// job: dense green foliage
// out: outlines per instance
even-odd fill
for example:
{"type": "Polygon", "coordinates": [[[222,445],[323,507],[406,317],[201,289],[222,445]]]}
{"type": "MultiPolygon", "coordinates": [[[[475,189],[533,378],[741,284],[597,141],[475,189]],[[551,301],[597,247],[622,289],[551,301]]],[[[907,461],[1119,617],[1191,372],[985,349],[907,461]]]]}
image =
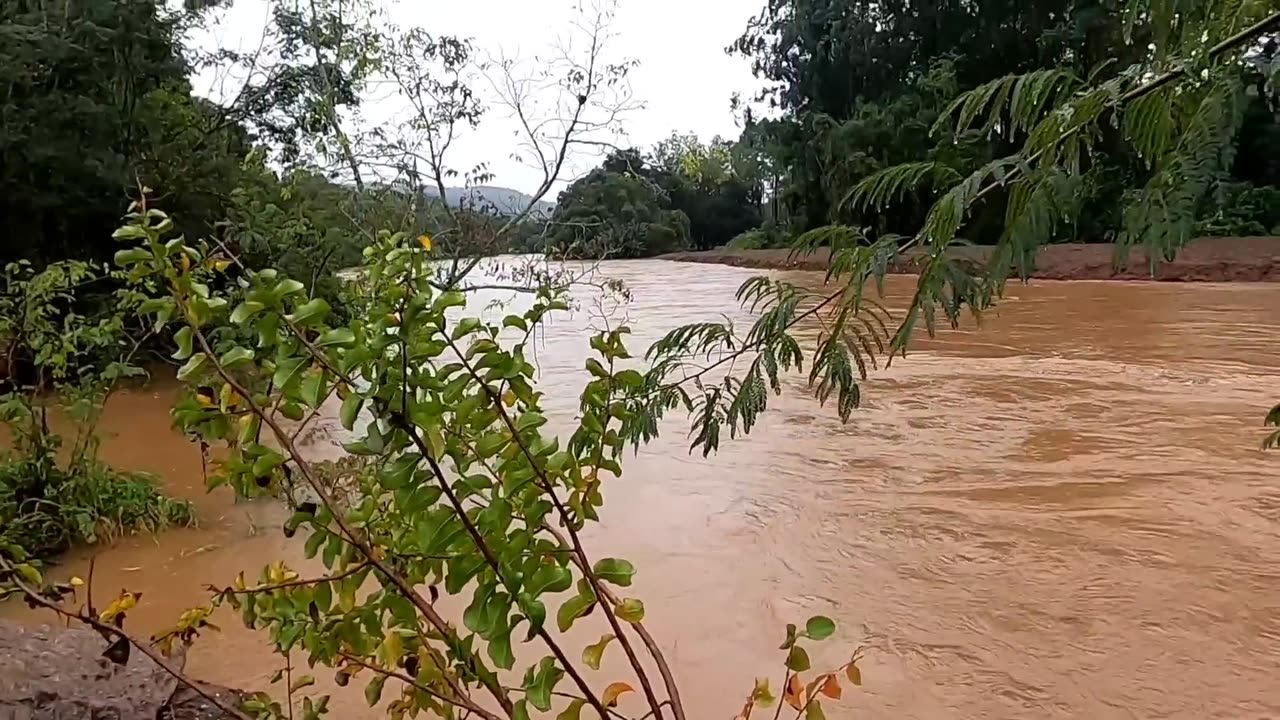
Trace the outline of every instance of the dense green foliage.
{"type": "Polygon", "coordinates": [[[165,14],[148,0],[40,0],[6,0],[0,4],[0,87],[6,88],[0,105],[0,261],[25,257],[39,263],[71,257],[107,259],[111,250],[106,238],[118,218],[120,204],[141,184],[172,188],[164,200],[195,230],[206,232],[219,217],[220,197],[231,188],[240,159],[249,148],[245,132],[224,122],[218,109],[191,96],[187,78],[189,68],[178,47],[181,17],[165,14]]]}
{"type": "Polygon", "coordinates": [[[0,425],[5,428],[9,449],[0,454],[0,543],[12,543],[39,557],[59,552],[76,542],[92,543],[124,533],[189,523],[193,518],[188,504],[167,499],[156,491],[152,479],[141,474],[117,472],[98,460],[94,426],[108,395],[116,382],[141,372],[127,363],[134,351],[120,349],[126,343],[125,323],[132,306],[130,295],[119,295],[113,311],[86,317],[77,310],[77,293],[103,279],[90,264],[72,261],[55,263],[36,274],[25,261],[6,265],[0,288],[0,365],[9,370],[0,397],[0,425]],[[64,445],[64,436],[51,429],[51,421],[71,427],[70,445],[64,445]]]}
{"type": "MultiPolygon", "coordinates": [[[[858,182],[878,171],[904,162],[930,162],[939,171],[962,177],[1020,146],[1027,133],[1010,112],[1040,110],[1093,82],[1119,79],[1138,62],[1158,61],[1143,50],[1150,41],[1162,47],[1162,12],[1125,14],[1106,2],[1067,0],[1032,3],[877,3],[866,0],[771,0],[730,50],[750,57],[757,75],[771,84],[757,99],[772,108],[771,119],[748,122],[742,138],[765,150],[779,174],[781,211],[798,233],[835,222],[912,234],[925,222],[924,212],[943,188],[938,183],[872,207],[849,202],[858,182]],[[971,123],[970,108],[948,108],[960,94],[997,79],[1037,70],[1047,71],[1035,92],[1020,92],[1012,86],[993,86],[985,102],[1010,103],[1009,110],[971,123]]],[[[1204,221],[1199,232],[1273,232],[1277,207],[1272,189],[1280,185],[1275,157],[1280,154],[1280,124],[1264,89],[1276,62],[1276,40],[1264,38],[1243,51],[1247,61],[1233,64],[1236,81],[1251,89],[1242,100],[1246,122],[1233,121],[1230,156],[1208,180],[1194,213],[1204,221]]],[[[1130,129],[1103,125],[1081,161],[1083,171],[1071,193],[1080,211],[1051,235],[1050,241],[1112,240],[1120,229],[1127,191],[1150,181],[1157,169],[1129,144],[1130,129]]],[[[997,243],[1006,222],[998,208],[976,207],[964,230],[968,241],[997,243]]],[[[1241,2],[1241,16],[1258,3],[1241,2]]],[[[1187,12],[1202,18],[1203,6],[1187,12]]]]}
{"type": "Polygon", "coordinates": [[[549,239],[555,249],[571,257],[603,257],[634,258],[683,249],[688,245],[689,219],[683,212],[671,208],[668,196],[658,187],[639,175],[623,170],[598,169],[577,181],[562,193],[552,220],[555,229],[549,239]]]}
{"type": "Polygon", "coordinates": [[[635,149],[612,151],[598,168],[569,186],[560,196],[551,223],[553,229],[548,239],[553,247],[581,257],[642,257],[689,248],[708,249],[728,243],[734,236],[760,225],[762,196],[757,167],[744,160],[737,146],[717,139],[707,146],[693,136],[674,134],[647,154],[635,149]]]}

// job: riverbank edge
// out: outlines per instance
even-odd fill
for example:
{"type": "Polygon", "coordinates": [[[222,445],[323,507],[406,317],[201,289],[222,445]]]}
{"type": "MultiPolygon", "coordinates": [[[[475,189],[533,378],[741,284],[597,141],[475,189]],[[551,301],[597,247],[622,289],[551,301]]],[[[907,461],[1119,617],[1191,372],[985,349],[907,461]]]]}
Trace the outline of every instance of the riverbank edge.
{"type": "MultiPolygon", "coordinates": [[[[0,718],[19,717],[59,719],[111,717],[123,720],[151,720],[162,717],[172,720],[224,720],[230,717],[202,696],[201,691],[229,705],[238,707],[248,694],[242,691],[198,681],[200,692],[179,682],[151,659],[137,652],[131,653],[124,665],[116,665],[105,657],[106,640],[89,628],[25,623],[0,618],[0,718]]],[[[185,663],[185,651],[169,660],[181,670],[185,663]]]]}
{"type": "MultiPolygon", "coordinates": [[[[1174,260],[1158,262],[1153,271],[1142,249],[1133,249],[1122,267],[1115,266],[1115,245],[1072,243],[1045,246],[1038,252],[1032,278],[1052,280],[1101,280],[1195,282],[1280,282],[1280,236],[1202,238],[1189,243],[1174,260]]],[[[660,255],[656,259],[680,262],[717,264],[758,269],[824,271],[829,268],[829,250],[822,249],[812,254],[792,258],[790,249],[739,250],[720,248],[715,250],[679,252],[660,255]]],[[[990,246],[960,246],[949,251],[952,257],[980,263],[988,261],[991,250],[990,246]]],[[[894,274],[915,274],[909,257],[890,268],[894,274]]]]}

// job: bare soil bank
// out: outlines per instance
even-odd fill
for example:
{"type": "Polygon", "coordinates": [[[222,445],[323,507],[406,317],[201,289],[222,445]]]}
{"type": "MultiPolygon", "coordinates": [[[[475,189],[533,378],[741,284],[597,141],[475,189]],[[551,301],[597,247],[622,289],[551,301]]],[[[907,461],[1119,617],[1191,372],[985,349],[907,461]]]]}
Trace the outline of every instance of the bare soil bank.
{"type": "MultiPolygon", "coordinates": [[[[1134,249],[1123,268],[1117,270],[1114,263],[1114,246],[1109,244],[1057,244],[1043,247],[1037,257],[1033,278],[1061,280],[1143,280],[1229,282],[1280,281],[1280,236],[1202,238],[1191,243],[1180,252],[1174,261],[1160,263],[1152,275],[1145,252],[1134,249]]],[[[744,267],[773,269],[824,270],[828,267],[828,252],[823,250],[811,255],[790,259],[788,249],[736,250],[723,248],[709,251],[673,253],[659,256],[660,259],[684,262],[713,263],[744,267]]],[[[985,262],[991,248],[978,246],[957,247],[952,251],[956,257],[985,262]]],[[[896,272],[911,273],[912,269],[908,261],[895,268],[896,272]]]]}

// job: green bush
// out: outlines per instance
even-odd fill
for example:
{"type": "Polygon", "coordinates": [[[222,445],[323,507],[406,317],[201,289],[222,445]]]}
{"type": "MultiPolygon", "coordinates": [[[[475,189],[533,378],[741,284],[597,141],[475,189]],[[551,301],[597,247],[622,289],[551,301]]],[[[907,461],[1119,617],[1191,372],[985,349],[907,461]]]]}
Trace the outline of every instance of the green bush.
{"type": "Polygon", "coordinates": [[[1247,182],[1219,183],[1208,202],[1209,208],[1202,211],[1196,230],[1203,236],[1229,236],[1280,235],[1280,187],[1270,186],[1256,186],[1247,182]]]}
{"type": "Polygon", "coordinates": [[[151,477],[145,474],[119,472],[96,460],[85,460],[69,468],[60,468],[49,459],[13,455],[0,462],[0,543],[13,542],[35,557],[47,557],[61,552],[78,543],[92,544],[137,531],[154,532],[169,526],[193,524],[194,516],[189,503],[168,498],[158,492],[151,477]]]}
{"type": "Polygon", "coordinates": [[[741,233],[732,239],[725,247],[735,250],[750,250],[788,247],[790,243],[785,233],[777,225],[767,224],[767,225],[741,233]]]}

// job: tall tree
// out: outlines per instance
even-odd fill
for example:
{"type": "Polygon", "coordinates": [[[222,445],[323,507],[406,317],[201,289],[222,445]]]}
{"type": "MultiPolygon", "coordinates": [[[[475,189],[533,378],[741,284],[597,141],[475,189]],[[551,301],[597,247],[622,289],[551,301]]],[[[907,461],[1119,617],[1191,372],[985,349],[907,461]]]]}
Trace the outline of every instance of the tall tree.
{"type": "Polygon", "coordinates": [[[0,87],[5,88],[0,109],[0,224],[4,229],[0,258],[25,257],[38,260],[76,256],[105,258],[110,252],[108,236],[138,183],[165,187],[165,205],[179,211],[190,226],[208,228],[214,220],[211,197],[230,190],[227,180],[247,146],[247,137],[224,124],[212,105],[191,98],[187,66],[177,42],[183,15],[166,12],[149,0],[3,0],[0,4],[0,87]]]}

